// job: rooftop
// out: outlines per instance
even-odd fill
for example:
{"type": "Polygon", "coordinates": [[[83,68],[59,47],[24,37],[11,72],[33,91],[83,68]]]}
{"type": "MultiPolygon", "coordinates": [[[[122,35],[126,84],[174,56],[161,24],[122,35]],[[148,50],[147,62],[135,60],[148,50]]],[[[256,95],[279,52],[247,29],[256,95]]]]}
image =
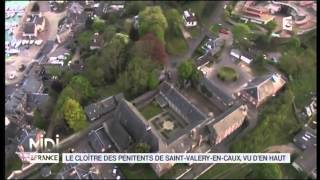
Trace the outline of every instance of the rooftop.
{"type": "Polygon", "coordinates": [[[31,22],[27,22],[24,27],[24,28],[23,32],[27,34],[34,34],[36,27],[36,25],[35,24],[31,22]]]}

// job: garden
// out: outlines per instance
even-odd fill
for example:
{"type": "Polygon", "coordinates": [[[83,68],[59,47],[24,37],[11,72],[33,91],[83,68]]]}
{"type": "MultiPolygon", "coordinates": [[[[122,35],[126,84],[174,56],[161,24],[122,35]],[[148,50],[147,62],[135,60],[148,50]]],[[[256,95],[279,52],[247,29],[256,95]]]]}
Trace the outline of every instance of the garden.
{"type": "Polygon", "coordinates": [[[237,80],[239,75],[238,74],[235,70],[235,69],[232,68],[227,66],[225,66],[221,67],[218,71],[217,76],[220,80],[225,81],[235,81],[237,80]]]}

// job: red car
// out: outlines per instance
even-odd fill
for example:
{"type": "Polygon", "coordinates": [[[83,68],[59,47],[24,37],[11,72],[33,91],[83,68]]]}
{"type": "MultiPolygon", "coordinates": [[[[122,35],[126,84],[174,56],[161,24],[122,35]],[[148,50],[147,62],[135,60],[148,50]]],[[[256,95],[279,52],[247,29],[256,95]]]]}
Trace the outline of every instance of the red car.
{"type": "Polygon", "coordinates": [[[220,29],[219,32],[227,35],[229,34],[227,30],[225,29],[220,29]]]}

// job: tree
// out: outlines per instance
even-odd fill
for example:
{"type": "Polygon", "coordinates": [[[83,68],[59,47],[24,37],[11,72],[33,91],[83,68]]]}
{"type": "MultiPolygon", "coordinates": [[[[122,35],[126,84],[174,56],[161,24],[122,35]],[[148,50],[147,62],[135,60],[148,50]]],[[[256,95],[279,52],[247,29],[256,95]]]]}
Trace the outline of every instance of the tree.
{"type": "Polygon", "coordinates": [[[147,81],[148,86],[148,89],[152,90],[156,88],[159,83],[159,80],[157,76],[156,76],[157,74],[155,70],[154,70],[151,72],[150,73],[148,77],[148,83],[147,81]]]}
{"type": "Polygon", "coordinates": [[[148,33],[135,43],[134,47],[133,47],[131,53],[132,51],[133,56],[138,56],[144,58],[149,58],[158,63],[165,64],[167,64],[168,59],[168,55],[167,54],[163,43],[155,37],[155,35],[151,33],[148,33]]]}
{"type": "Polygon", "coordinates": [[[104,32],[105,28],[106,28],[106,24],[105,24],[104,20],[103,20],[98,17],[96,17],[93,22],[92,24],[92,28],[94,32],[98,32],[100,33],[104,32]]]}
{"type": "Polygon", "coordinates": [[[193,72],[193,65],[191,61],[185,61],[181,63],[178,67],[178,76],[184,80],[190,80],[192,76],[193,72]]]}
{"type": "Polygon", "coordinates": [[[63,89],[63,85],[59,80],[56,80],[52,81],[51,85],[51,89],[55,91],[56,93],[60,93],[63,89]]]}
{"type": "Polygon", "coordinates": [[[142,36],[148,33],[152,33],[160,40],[164,43],[165,43],[164,38],[164,33],[168,26],[167,21],[164,15],[163,14],[162,9],[158,6],[154,6],[152,7],[147,7],[142,11],[139,14],[139,35],[142,36]]]}
{"type": "Polygon", "coordinates": [[[291,49],[295,50],[300,47],[300,45],[301,43],[299,38],[295,36],[294,36],[290,38],[287,44],[287,46],[291,49]]]}
{"type": "Polygon", "coordinates": [[[180,28],[183,24],[182,17],[181,19],[181,14],[175,9],[171,9],[167,11],[166,16],[167,21],[168,25],[168,29],[167,29],[166,33],[171,35],[174,36],[181,36],[181,32],[180,28]]]}
{"type": "Polygon", "coordinates": [[[41,113],[37,108],[34,112],[33,121],[34,121],[33,123],[36,127],[40,129],[45,130],[47,126],[46,127],[47,123],[43,117],[41,113]]]}
{"type": "Polygon", "coordinates": [[[36,1],[32,7],[31,12],[39,12],[40,11],[40,7],[38,3],[36,1]]]}
{"type": "Polygon", "coordinates": [[[79,103],[75,100],[70,98],[67,98],[67,99],[63,105],[63,110],[64,118],[70,127],[71,128],[75,131],[77,132],[87,127],[88,125],[88,124],[86,120],[86,116],[83,109],[79,103]]]}
{"type": "MultiPolygon", "coordinates": [[[[135,96],[143,92],[147,89],[148,85],[148,79],[149,79],[148,75],[150,75],[149,72],[150,71],[147,66],[146,60],[139,57],[136,57],[130,61],[128,65],[127,69],[123,75],[118,79],[117,83],[121,89],[125,90],[129,96],[135,96]]],[[[151,61],[149,60],[147,60],[147,61],[151,61]]]]}
{"type": "Polygon", "coordinates": [[[146,7],[149,3],[150,2],[144,1],[128,1],[126,4],[125,9],[125,13],[130,16],[135,15],[136,15],[146,7]]]}
{"type": "Polygon", "coordinates": [[[79,99],[81,101],[85,101],[94,96],[94,91],[93,87],[92,87],[90,82],[84,77],[80,75],[77,75],[72,78],[69,84],[70,87],[75,91],[77,96],[79,96],[78,100],[79,99]]]}
{"type": "Polygon", "coordinates": [[[82,32],[81,32],[78,37],[77,39],[78,41],[78,46],[82,49],[88,49],[90,43],[92,38],[92,34],[93,36],[92,32],[86,31],[82,32]]]}
{"type": "Polygon", "coordinates": [[[267,28],[268,34],[269,35],[274,31],[277,26],[277,24],[275,20],[271,20],[273,21],[270,21],[266,24],[265,25],[266,30],[267,28]]]}
{"type": "Polygon", "coordinates": [[[151,149],[150,145],[145,143],[137,143],[134,147],[134,152],[137,153],[149,153],[151,149]]]}
{"type": "Polygon", "coordinates": [[[252,176],[255,178],[264,179],[281,179],[283,175],[282,174],[279,164],[253,164],[255,165],[251,165],[253,172],[252,176]]]}
{"type": "Polygon", "coordinates": [[[246,37],[246,39],[250,39],[250,38],[249,34],[250,36],[251,31],[248,25],[241,23],[239,23],[235,25],[232,29],[233,36],[235,40],[239,43],[241,43],[241,41],[243,41],[246,37]]]}

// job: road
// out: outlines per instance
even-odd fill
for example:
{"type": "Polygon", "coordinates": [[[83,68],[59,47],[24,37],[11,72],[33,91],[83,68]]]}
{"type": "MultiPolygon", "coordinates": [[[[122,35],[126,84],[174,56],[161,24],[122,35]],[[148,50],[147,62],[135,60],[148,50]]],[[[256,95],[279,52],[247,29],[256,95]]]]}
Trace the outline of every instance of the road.
{"type": "Polygon", "coordinates": [[[216,1],[217,4],[213,12],[205,26],[201,27],[200,34],[196,37],[194,37],[188,41],[189,50],[185,54],[178,56],[169,56],[169,61],[171,64],[167,67],[174,75],[176,72],[175,68],[181,61],[185,60],[190,59],[192,55],[201,42],[204,38],[205,36],[209,34],[209,29],[211,25],[215,23],[219,23],[224,24],[222,25],[226,27],[230,26],[229,24],[225,23],[221,17],[221,14],[222,16],[224,10],[223,7],[229,2],[227,1],[216,1]]]}

